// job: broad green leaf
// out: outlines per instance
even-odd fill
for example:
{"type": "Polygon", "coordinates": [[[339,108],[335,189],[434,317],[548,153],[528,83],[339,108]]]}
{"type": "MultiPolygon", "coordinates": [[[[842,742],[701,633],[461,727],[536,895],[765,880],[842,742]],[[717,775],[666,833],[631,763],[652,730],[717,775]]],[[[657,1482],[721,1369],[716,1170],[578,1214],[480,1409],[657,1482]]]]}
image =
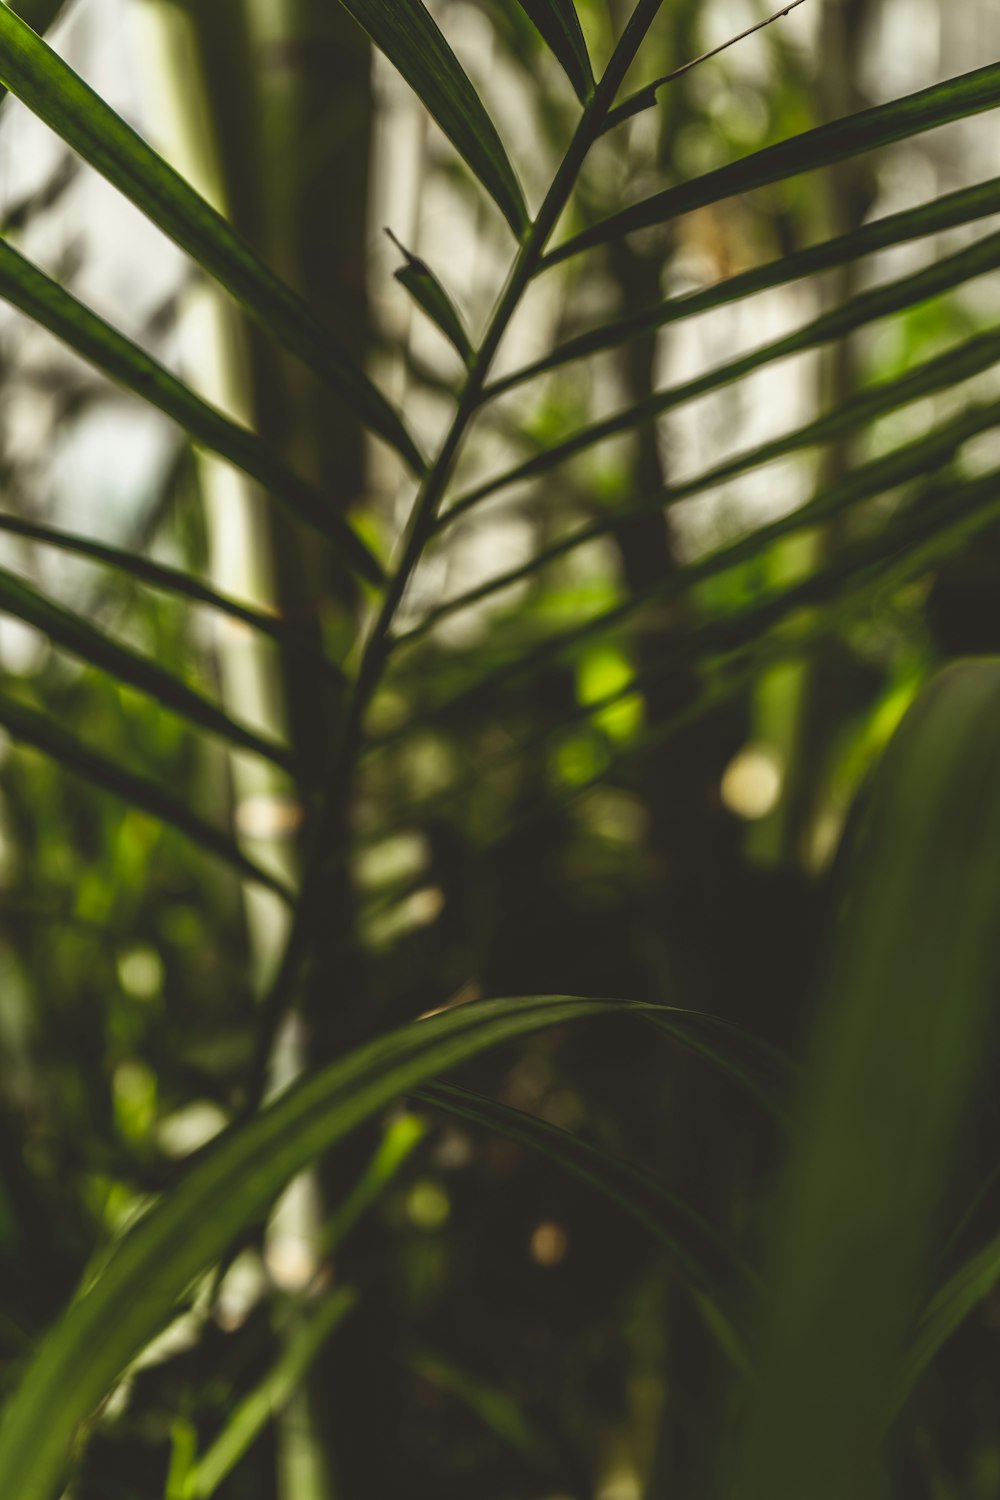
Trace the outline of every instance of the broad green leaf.
{"type": "MultiPolygon", "coordinates": [[[[67,0],[17,0],[10,8],[39,35],[44,35],[56,21],[64,7],[67,0]]],[[[7,95],[7,89],[0,84],[0,102],[7,95]]]]}
{"type": "Polygon", "coordinates": [[[176,1301],[196,1278],[217,1261],[242,1230],[258,1220],[274,1197],[301,1169],[392,1102],[491,1047],[554,1024],[596,1017],[639,1016],[657,1009],[642,1004],[561,997],[528,997],[464,1005],[380,1036],[288,1091],[251,1121],[231,1131],[206,1150],[198,1162],[118,1243],[101,1273],[49,1332],[6,1412],[0,1431],[0,1493],[24,1500],[55,1500],[76,1433],[116,1380],[163,1323],[176,1301]]]}
{"type": "Polygon", "coordinates": [[[809,171],[830,165],[1000,105],[1000,64],[993,64],[892,102],[864,111],[788,139],[700,177],[665,190],[590,227],[553,249],[542,265],[551,266],[579,252],[733,196],[809,171]]]}
{"type": "Polygon", "coordinates": [[[291,773],[295,768],[287,749],[230,718],[222,709],[153,660],[114,640],[77,614],[51,600],[10,571],[0,568],[0,612],[9,613],[45,634],[56,645],[132,687],[148,695],[179,716],[235,745],[265,758],[291,773]]]}
{"type": "Polygon", "coordinates": [[[726,1350],[742,1364],[746,1362],[745,1334],[740,1330],[755,1292],[755,1277],[733,1246],[678,1196],[644,1172],[577,1137],[542,1120],[454,1086],[439,1084],[420,1090],[417,1097],[436,1108],[511,1139],[544,1156],[618,1205],[667,1252],[708,1316],[713,1331],[719,1334],[726,1350]]]}
{"type": "Polygon", "coordinates": [[[907,1374],[905,1344],[925,1295],[942,1201],[972,1097],[982,1080],[985,1038],[995,1001],[1000,862],[1000,662],[963,662],[943,672],[917,699],[891,742],[865,798],[841,873],[839,916],[827,956],[819,1021],[802,1091],[794,1154],[781,1193],[757,1377],[725,1490],[746,1500],[838,1500],[887,1494],[882,1445],[907,1374]]]}
{"type": "MultiPolygon", "coordinates": [[[[0,296],[45,327],[109,377],[171,417],[200,445],[223,457],[263,485],[298,516],[343,549],[348,561],[370,581],[380,583],[384,573],[373,555],[320,489],[299,477],[251,431],[234,422],[200,398],[147,353],[111,327],[10,246],[0,240],[0,296]]],[[[5,7],[0,3],[0,22],[5,7]]]]}
{"type": "Polygon", "coordinates": [[[391,231],[387,230],[387,234],[406,259],[406,264],[394,273],[395,277],[408,291],[425,313],[455,348],[466,365],[471,362],[474,352],[462,320],[447,292],[425,261],[411,254],[391,231]]]}
{"type": "Polygon", "coordinates": [[[424,463],[402,422],[341,342],[294,291],[273,274],[217,212],[93,91],[5,4],[0,4],[0,81],[225,287],[260,326],[336,388],[364,423],[398,451],[416,471],[424,463]]]}
{"type": "Polygon", "coordinates": [[[27,538],[42,545],[81,556],[124,573],[139,582],[160,591],[181,596],[214,609],[271,638],[284,647],[311,656],[322,670],[342,679],[342,669],[317,651],[315,647],[276,615],[269,614],[220,593],[198,579],[178,569],[156,562],[137,552],[111,546],[93,539],[31,522],[17,516],[0,513],[0,530],[27,538]]]}
{"type": "Polygon", "coordinates": [[[562,66],[581,102],[586,104],[593,95],[595,86],[592,66],[574,0],[517,0],[562,66]]]}
{"type": "Polygon", "coordinates": [[[323,1346],[356,1305],[357,1295],[351,1288],[337,1288],[323,1297],[305,1303],[292,1327],[286,1333],[283,1351],[272,1368],[258,1385],[238,1406],[202,1458],[197,1461],[177,1490],[178,1500],[209,1500],[267,1425],[280,1413],[300,1387],[323,1346]]]}
{"type": "Polygon", "coordinates": [[[480,486],[455,502],[453,509],[467,508],[502,488],[545,473],[578,453],[621,433],[632,430],[670,410],[730,384],[774,362],[842,338],[869,323],[911,307],[1000,267],[1000,231],[953,255],[944,258],[919,271],[854,296],[797,331],[703,375],[653,394],[648,398],[587,427],[480,486]]]}
{"type": "Polygon", "coordinates": [[[499,136],[476,91],[422,0],[339,0],[406,80],[502,211],[516,237],[521,238],[531,223],[518,182],[499,136]]]}
{"type": "Polygon", "coordinates": [[[67,769],[182,834],[197,846],[228,864],[244,879],[266,886],[290,903],[293,898],[281,881],[246,857],[230,837],[193,813],[186,803],[176,798],[158,783],[114,762],[101,752],[83,744],[46,716],[5,694],[0,696],[0,725],[15,739],[43,753],[67,769]]]}
{"type": "Polygon", "coordinates": [[[644,310],[616,320],[572,338],[543,357],[492,382],[484,393],[484,401],[564,364],[622,344],[656,329],[760,293],[852,262],[870,254],[934,234],[1000,212],[1000,178],[994,178],[971,188],[960,190],[914,208],[875,221],[849,233],[786,256],[691,293],[667,299],[644,310]]]}

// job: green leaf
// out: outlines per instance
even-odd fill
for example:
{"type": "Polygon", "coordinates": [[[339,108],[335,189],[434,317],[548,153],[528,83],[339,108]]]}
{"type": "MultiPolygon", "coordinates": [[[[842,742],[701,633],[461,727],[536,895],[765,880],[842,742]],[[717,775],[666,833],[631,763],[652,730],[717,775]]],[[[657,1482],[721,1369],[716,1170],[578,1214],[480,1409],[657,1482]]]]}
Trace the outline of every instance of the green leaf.
{"type": "Polygon", "coordinates": [[[84,557],[122,572],[139,582],[160,591],[181,596],[214,609],[269,637],[285,648],[311,656],[324,671],[343,681],[343,670],[320,653],[314,645],[289,626],[278,616],[269,614],[219,593],[198,579],[180,570],[154,561],[139,553],[116,547],[85,537],[28,521],[20,517],[0,513],[0,530],[27,538],[40,544],[84,557]]]}
{"type": "Polygon", "coordinates": [[[411,254],[388,228],[385,232],[406,259],[406,265],[394,272],[395,277],[407,290],[421,308],[455,348],[466,365],[471,363],[474,352],[461,318],[447,292],[425,261],[411,254]]]}
{"type": "Polygon", "coordinates": [[[541,1154],[612,1201],[645,1230],[666,1251],[704,1309],[714,1333],[720,1334],[726,1353],[732,1353],[741,1365],[746,1363],[745,1334],[740,1330],[755,1292],[755,1277],[733,1246],[684,1201],[646,1173],[591,1144],[540,1119],[450,1085],[434,1085],[419,1091],[417,1097],[427,1104],[517,1142],[541,1154]]]}
{"type": "Polygon", "coordinates": [[[495,127],[474,88],[422,0],[340,0],[343,5],[405,79],[500,208],[516,236],[520,239],[531,224],[521,190],[495,127]]]}
{"type": "Polygon", "coordinates": [[[616,320],[572,338],[543,357],[490,383],[482,399],[491,399],[531,379],[574,360],[626,343],[655,329],[809,276],[848,264],[867,255],[959,226],[1000,212],[1000,178],[994,178],[971,188],[960,190],[914,208],[875,221],[849,233],[789,255],[694,292],[667,299],[641,311],[616,320]]]}
{"type": "Polygon", "coordinates": [[[94,92],[5,4],[0,4],[0,81],[225,287],[260,326],[336,388],[364,423],[398,451],[416,471],[422,470],[423,461],[400,419],[341,342],[294,291],[273,274],[217,212],[94,92]]]}
{"type": "Polygon", "coordinates": [[[517,0],[564,69],[581,103],[586,104],[593,95],[595,86],[592,66],[574,0],[517,0]]]}
{"type": "Polygon", "coordinates": [[[256,435],[210,406],[144,351],[97,316],[5,242],[0,239],[0,296],[57,336],[113,380],[170,416],[200,445],[225,458],[284,502],[297,516],[342,548],[349,562],[370,581],[378,584],[384,577],[381,566],[351,527],[337,514],[326,494],[291,471],[256,435]]]}
{"type": "Polygon", "coordinates": [[[294,764],[287,749],[230,718],[223,710],[154,661],[113,640],[78,615],[51,600],[10,571],[0,568],[0,612],[9,613],[44,633],[56,645],[123,682],[148,695],[184,719],[293,773],[294,764]]]}
{"type": "Polygon", "coordinates": [[[908,308],[1000,267],[1000,231],[953,255],[944,258],[919,271],[854,296],[796,331],[699,377],[658,392],[652,396],[587,427],[462,496],[449,511],[468,508],[502,488],[543,474],[583,451],[614,436],[633,429],[676,407],[723,387],[774,362],[842,338],[873,321],[908,308]]]}
{"type": "Polygon", "coordinates": [[[663,191],[592,226],[559,245],[544,258],[543,266],[550,266],[585,250],[733,196],[838,162],[1000,105],[1000,64],[993,64],[908,96],[803,133],[695,179],[663,191]]]}
{"type": "Polygon", "coordinates": [[[47,717],[4,694],[0,696],[0,725],[15,739],[45,754],[67,769],[182,834],[196,845],[232,867],[242,878],[266,886],[290,904],[293,898],[282,882],[246,857],[231,838],[193,813],[185,803],[175,798],[158,783],[115,763],[102,753],[83,744],[47,717]]]}
{"type": "Polygon", "coordinates": [[[323,1297],[305,1302],[296,1322],[285,1336],[285,1345],[279,1358],[257,1387],[239,1404],[222,1431],[189,1473],[179,1489],[179,1496],[186,1500],[209,1500],[272,1419],[280,1413],[300,1387],[323,1346],[357,1304],[357,1295],[351,1288],[337,1288],[323,1297]]]}
{"type": "Polygon", "coordinates": [[[998,1235],[956,1272],[935,1295],[920,1322],[904,1375],[904,1393],[909,1390],[940,1349],[980,1302],[986,1298],[1000,1279],[1000,1235],[998,1235]]]}
{"type": "Polygon", "coordinates": [[[647,1014],[658,1008],[640,1004],[565,997],[528,997],[464,1005],[380,1036],[288,1091],[249,1123],[231,1131],[206,1150],[195,1167],[118,1242],[102,1272],[49,1332],[6,1412],[0,1432],[0,1493],[24,1500],[55,1500],[75,1434],[122,1372],[157,1331],[184,1290],[217,1260],[240,1232],[259,1218],[276,1195],[300,1170],[394,1100],[491,1047],[551,1025],[590,1017],[647,1014]]]}
{"type": "Polygon", "coordinates": [[[823,978],[820,1017],[802,1092],[794,1155],[779,1200],[776,1235],[757,1377],[726,1490],[748,1500],[838,1500],[886,1493],[882,1445],[907,1375],[906,1342],[923,1300],[954,1155],[983,1071],[985,1037],[995,1003],[1000,854],[1000,662],[981,661],[956,664],[937,677],[908,711],[868,789],[841,873],[839,920],[823,978]]]}

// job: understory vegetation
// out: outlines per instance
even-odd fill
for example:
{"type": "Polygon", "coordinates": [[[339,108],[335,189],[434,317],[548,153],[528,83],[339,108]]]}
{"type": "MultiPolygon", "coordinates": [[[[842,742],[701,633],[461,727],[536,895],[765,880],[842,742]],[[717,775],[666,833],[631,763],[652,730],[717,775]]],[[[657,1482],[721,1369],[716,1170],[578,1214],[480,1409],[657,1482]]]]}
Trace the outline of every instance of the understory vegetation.
{"type": "Polygon", "coordinates": [[[1000,1128],[995,1093],[1000,951],[1000,177],[995,176],[1000,24],[986,0],[796,0],[779,14],[732,0],[19,0],[0,6],[0,1239],[0,1497],[46,1500],[1000,1500],[1000,1128]]]}

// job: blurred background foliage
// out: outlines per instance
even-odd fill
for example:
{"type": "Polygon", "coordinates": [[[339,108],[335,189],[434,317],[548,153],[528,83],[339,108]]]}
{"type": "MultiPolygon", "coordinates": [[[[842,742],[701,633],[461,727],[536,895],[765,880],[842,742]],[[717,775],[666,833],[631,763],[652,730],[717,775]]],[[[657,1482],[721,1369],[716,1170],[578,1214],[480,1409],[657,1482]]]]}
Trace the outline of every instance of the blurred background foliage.
{"type": "MultiPolygon", "coordinates": [[[[585,623],[779,516],[811,493],[962,409],[950,389],[828,445],[725,480],[669,510],[616,521],[616,510],[752,449],[988,328],[1000,302],[996,273],[755,374],[500,492],[439,533],[405,599],[402,643],[376,699],[353,812],[350,906],[328,957],[344,999],[331,1023],[316,999],[278,1041],[276,1081],[392,1024],[477,996],[553,992],[638,998],[709,1009],[797,1053],[807,1030],[832,862],[856,790],[923,680],[952,656],[1000,650],[1000,530],[906,570],[835,576],[900,500],[894,491],[596,632],[585,623]],[[753,608],[827,568],[835,585],[755,633],[753,608]],[[550,549],[552,561],[427,626],[429,612],[550,549]],[[558,544],[591,524],[600,534],[572,549],[558,544]]],[[[706,1491],[727,1365],[668,1264],[627,1219],[523,1148],[413,1106],[429,1123],[370,1212],[337,1247],[333,1273],[360,1292],[310,1385],[252,1444],[216,1491],[223,1500],[696,1497],[706,1491]]],[[[5,738],[0,763],[0,1387],[16,1384],[26,1353],[117,1229],[241,1108],[260,1029],[256,999],[281,934],[282,911],[166,828],[5,738]]],[[[444,428],[462,365],[391,275],[402,260],[381,226],[433,266],[477,336],[507,264],[506,232],[404,86],[327,0],[75,0],[66,4],[14,5],[107,97],[224,209],[253,244],[366,354],[429,451],[444,428]]],[[[265,606],[338,660],[367,601],[321,548],[153,415],[6,307],[0,316],[0,460],[4,512],[140,550],[265,606]]],[[[0,219],[10,240],[313,475],[382,547],[396,534],[410,497],[402,473],[305,376],[220,305],[150,227],[10,98],[0,108],[0,219]]],[[[686,77],[592,155],[569,228],[787,135],[970,69],[1000,54],[1000,16],[987,0],[813,0],[686,77]]],[[[988,115],[695,213],[584,258],[534,285],[504,347],[500,377],[585,329],[981,180],[995,167],[995,121],[988,115]]],[[[321,1223],[361,1174],[380,1134],[374,1131],[294,1192],[130,1377],[90,1436],[73,1500],[168,1500],[192,1432],[204,1448],[288,1345],[297,1295],[331,1273],[321,1223]]],[[[465,1069],[464,1082],[643,1165],[754,1251],[779,1150],[772,1128],[706,1067],[625,1028],[599,1025],[545,1035],[465,1069]]],[[[662,330],[513,389],[485,407],[454,484],[460,496],[606,413],[787,333],[864,290],[950,255],[983,231],[966,225],[662,330]]],[[[258,859],[294,871],[312,803],[274,770],[194,734],[175,716],[0,616],[2,690],[233,827],[258,859]]],[[[309,789],[329,743],[331,713],[297,651],[259,644],[238,624],[22,537],[3,537],[3,563],[225,701],[240,718],[289,734],[309,789]]],[[[897,1494],[936,1500],[1000,1498],[1000,1304],[988,1298],[924,1377],[896,1429],[897,1494]]],[[[566,146],[574,102],[564,77],[513,0],[446,0],[432,7],[511,145],[534,205],[566,146]]],[[[661,12],[636,83],[663,74],[764,16],[753,0],[676,0],[661,12]]],[[[990,430],[905,490],[919,506],[997,460],[990,430]]],[[[629,8],[618,0],[578,0],[593,57],[605,58],[629,8]]],[[[984,1104],[968,1172],[969,1192],[996,1156],[998,1119],[984,1104]]]]}

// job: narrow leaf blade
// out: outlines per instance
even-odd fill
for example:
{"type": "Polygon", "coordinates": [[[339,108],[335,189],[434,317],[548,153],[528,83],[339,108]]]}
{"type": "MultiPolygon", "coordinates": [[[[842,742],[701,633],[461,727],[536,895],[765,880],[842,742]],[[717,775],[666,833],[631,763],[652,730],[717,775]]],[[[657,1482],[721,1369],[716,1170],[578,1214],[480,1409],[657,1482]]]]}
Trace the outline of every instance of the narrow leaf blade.
{"type": "Polygon", "coordinates": [[[595,86],[592,66],[574,0],[517,0],[564,69],[581,103],[586,104],[593,95],[595,86]]]}
{"type": "Polygon", "coordinates": [[[0,81],[225,287],[257,323],[336,388],[359,417],[419,471],[424,464],[401,420],[334,333],[319,322],[315,314],[292,289],[275,276],[217,212],[50,49],[5,3],[0,4],[0,81]]]}
{"type": "Polygon", "coordinates": [[[587,249],[744,192],[779,182],[804,172],[824,167],[1000,105],[1000,64],[993,64],[882,106],[872,108],[796,136],[685,183],[679,184],[606,218],[559,245],[546,258],[543,265],[553,265],[587,249]]]}
{"type": "Polygon", "coordinates": [[[231,838],[193,813],[186,804],[175,798],[158,783],[114,762],[102,753],[86,746],[46,716],[5,694],[0,696],[0,724],[15,740],[28,745],[53,759],[65,768],[182,834],[196,845],[227,864],[244,879],[264,885],[290,903],[291,895],[281,882],[245,856],[231,838]]]}
{"type": "Polygon", "coordinates": [[[5,242],[0,239],[0,296],[57,336],[107,376],[171,417],[200,445],[226,459],[273,493],[303,520],[342,548],[348,561],[372,583],[382,582],[382,568],[354,530],[335,512],[324,493],[297,475],[250,430],[240,426],[203,400],[143,350],[104,321],[5,242]]]}
{"type": "Polygon", "coordinates": [[[474,88],[422,0],[340,0],[343,5],[405,79],[501,209],[516,237],[521,238],[530,223],[520,186],[495,127],[474,88]]]}
{"type": "Polygon", "coordinates": [[[406,264],[394,273],[396,278],[406,289],[434,324],[455,348],[466,365],[470,364],[474,352],[463,322],[446,290],[426,262],[408,251],[390,229],[387,233],[405,258],[406,264]]]}

